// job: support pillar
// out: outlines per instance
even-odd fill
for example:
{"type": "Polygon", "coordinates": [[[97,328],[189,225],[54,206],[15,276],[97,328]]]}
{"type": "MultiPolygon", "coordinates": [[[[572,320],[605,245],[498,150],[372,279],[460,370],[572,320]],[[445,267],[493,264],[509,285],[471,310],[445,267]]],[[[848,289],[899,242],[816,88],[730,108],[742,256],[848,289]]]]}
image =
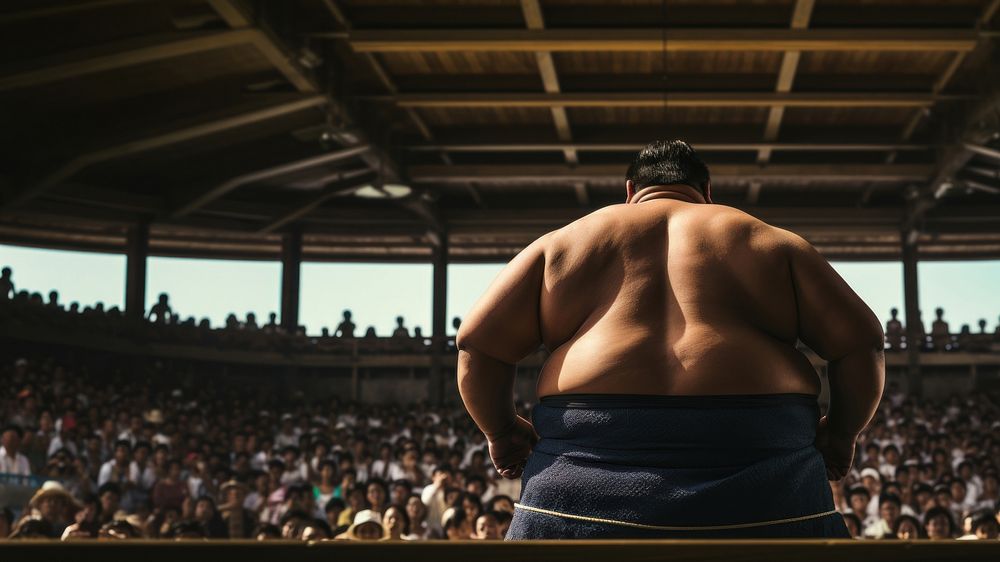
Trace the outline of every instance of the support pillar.
{"type": "Polygon", "coordinates": [[[299,327],[300,281],[300,273],[302,257],[302,236],[300,231],[294,230],[283,235],[282,244],[282,273],[280,322],[283,329],[288,333],[294,333],[299,327]]]}
{"type": "Polygon", "coordinates": [[[444,401],[444,383],[443,362],[446,345],[447,313],[446,306],[447,302],[448,248],[448,240],[447,233],[442,232],[439,236],[440,240],[433,254],[433,280],[431,369],[430,367],[428,396],[432,404],[441,405],[444,401]]]}
{"type": "Polygon", "coordinates": [[[905,312],[906,316],[907,366],[907,378],[909,394],[922,397],[922,384],[920,364],[920,355],[923,344],[917,327],[920,320],[917,264],[918,260],[918,251],[915,233],[911,235],[913,231],[901,233],[902,243],[903,278],[905,312]]]}
{"type": "Polygon", "coordinates": [[[139,223],[128,228],[126,235],[126,259],[125,311],[127,318],[134,320],[142,320],[145,315],[148,252],[149,244],[149,225],[145,223],[139,223]]]}

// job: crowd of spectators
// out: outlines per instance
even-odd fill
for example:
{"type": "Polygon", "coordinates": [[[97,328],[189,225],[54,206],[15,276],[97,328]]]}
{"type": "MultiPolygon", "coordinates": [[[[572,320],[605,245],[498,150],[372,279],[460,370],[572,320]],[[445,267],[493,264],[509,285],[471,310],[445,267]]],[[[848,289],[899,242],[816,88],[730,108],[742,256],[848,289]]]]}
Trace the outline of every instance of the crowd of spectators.
{"type": "MultiPolygon", "coordinates": [[[[40,292],[15,291],[10,268],[3,268],[0,278],[0,306],[5,307],[3,319],[25,325],[136,339],[222,348],[260,351],[267,350],[289,353],[373,354],[428,353],[432,348],[432,339],[418,326],[410,332],[403,317],[397,317],[393,333],[388,337],[379,337],[371,325],[360,335],[350,310],[345,310],[335,329],[322,328],[320,335],[308,336],[304,325],[289,331],[279,323],[276,313],[270,313],[267,323],[260,323],[253,312],[241,320],[234,314],[229,314],[222,327],[212,327],[208,318],[182,317],[171,307],[168,294],[162,294],[141,321],[130,320],[117,305],[106,309],[101,302],[81,308],[75,301],[64,307],[56,291],[50,291],[47,301],[40,292]]],[[[987,319],[978,320],[979,332],[972,332],[968,324],[963,324],[958,333],[952,333],[940,307],[928,333],[921,316],[915,327],[922,351],[954,352],[959,351],[979,352],[1000,351],[1000,319],[993,332],[987,331],[987,319]]],[[[885,329],[886,351],[899,351],[908,348],[906,328],[898,318],[898,309],[893,308],[885,329]]],[[[448,339],[443,349],[454,352],[454,339],[448,339]]],[[[452,327],[457,331],[461,319],[452,319],[452,327]]]]}
{"type": "MultiPolygon", "coordinates": [[[[156,364],[145,371],[105,365],[96,370],[44,360],[6,362],[0,371],[5,384],[1,391],[0,491],[31,483],[24,502],[0,508],[0,536],[63,539],[109,538],[400,539],[496,539],[504,536],[519,494],[519,482],[498,478],[489,461],[484,438],[461,407],[432,407],[426,404],[384,406],[311,399],[238,385],[204,385],[204,376],[184,376],[156,364]]],[[[869,539],[914,538],[997,538],[1000,501],[997,468],[1000,464],[1000,410],[985,396],[955,397],[945,403],[913,401],[890,386],[875,420],[860,437],[854,471],[843,481],[831,484],[836,502],[855,537],[869,539]]]]}
{"type": "Polygon", "coordinates": [[[21,360],[2,366],[0,477],[0,495],[28,483],[35,488],[23,505],[0,506],[0,536],[77,539],[100,537],[196,538],[292,538],[310,540],[342,538],[435,539],[496,539],[503,536],[511,519],[520,483],[499,478],[489,462],[484,438],[461,407],[381,406],[308,399],[299,393],[280,398],[271,390],[259,392],[237,385],[204,385],[201,377],[176,376],[169,372],[134,372],[134,364],[99,371],[48,361],[21,360]]]}
{"type": "MultiPolygon", "coordinates": [[[[41,293],[15,289],[12,270],[6,266],[0,275],[0,321],[31,327],[92,335],[96,334],[135,340],[194,345],[214,348],[293,353],[373,354],[428,353],[432,348],[432,339],[418,326],[408,329],[402,316],[396,317],[393,332],[389,337],[379,337],[371,325],[362,332],[356,325],[351,310],[345,310],[334,331],[324,327],[318,335],[307,335],[305,325],[290,330],[278,322],[277,313],[271,312],[266,322],[260,322],[252,311],[242,320],[231,312],[222,326],[213,327],[207,318],[197,319],[193,316],[183,317],[172,307],[168,294],[159,294],[157,301],[141,319],[130,318],[119,306],[106,307],[101,302],[82,308],[78,302],[62,303],[58,291],[49,291],[47,300],[41,293]]],[[[454,351],[454,339],[449,339],[444,348],[454,351]]],[[[457,330],[461,320],[455,317],[451,326],[457,330]]]]}

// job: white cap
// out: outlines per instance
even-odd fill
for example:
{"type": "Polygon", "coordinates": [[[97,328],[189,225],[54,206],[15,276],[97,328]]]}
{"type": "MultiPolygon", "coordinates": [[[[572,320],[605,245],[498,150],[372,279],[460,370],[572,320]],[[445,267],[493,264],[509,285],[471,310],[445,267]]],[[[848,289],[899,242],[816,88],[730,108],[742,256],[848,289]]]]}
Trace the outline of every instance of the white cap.
{"type": "Polygon", "coordinates": [[[861,478],[869,476],[877,480],[881,480],[881,476],[879,472],[875,469],[870,467],[867,467],[861,471],[861,478]]]}
{"type": "Polygon", "coordinates": [[[381,526],[382,524],[381,514],[376,511],[367,509],[358,512],[355,516],[353,521],[353,525],[356,526],[369,522],[373,522],[381,526]]]}

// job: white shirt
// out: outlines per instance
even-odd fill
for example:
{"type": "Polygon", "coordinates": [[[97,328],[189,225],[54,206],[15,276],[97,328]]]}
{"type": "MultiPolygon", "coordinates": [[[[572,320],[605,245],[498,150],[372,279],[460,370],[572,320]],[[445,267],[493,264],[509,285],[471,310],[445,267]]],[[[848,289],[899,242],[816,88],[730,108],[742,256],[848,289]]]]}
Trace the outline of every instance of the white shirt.
{"type": "Polygon", "coordinates": [[[12,455],[9,454],[5,447],[0,446],[0,473],[12,474],[24,476],[31,476],[30,464],[25,456],[19,453],[12,455]]]}

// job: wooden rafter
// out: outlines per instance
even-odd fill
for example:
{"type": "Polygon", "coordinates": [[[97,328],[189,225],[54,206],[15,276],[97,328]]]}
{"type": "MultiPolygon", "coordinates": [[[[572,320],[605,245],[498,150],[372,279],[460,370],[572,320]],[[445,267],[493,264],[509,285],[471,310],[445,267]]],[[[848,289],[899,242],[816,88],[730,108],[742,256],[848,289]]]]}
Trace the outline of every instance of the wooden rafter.
{"type": "MultiPolygon", "coordinates": [[[[775,89],[776,94],[786,94],[791,91],[801,55],[801,51],[784,51],[775,89]]],[[[791,29],[804,29],[808,27],[816,0],[797,0],[794,6],[790,25],[791,29]]],[[[763,137],[765,142],[772,142],[777,140],[786,106],[775,105],[770,107],[763,137]]],[[[750,204],[757,204],[763,185],[757,181],[750,185],[746,201],[750,204]]],[[[763,148],[757,153],[757,162],[763,164],[769,163],[771,156],[771,150],[763,148]]]]}
{"type": "MultiPolygon", "coordinates": [[[[638,143],[614,142],[572,142],[538,143],[526,138],[524,142],[488,143],[469,140],[454,139],[446,143],[430,143],[401,145],[401,148],[412,151],[485,152],[540,152],[555,151],[562,152],[568,149],[576,151],[636,151],[643,147],[638,143]]],[[[931,149],[932,145],[915,143],[844,143],[812,142],[790,143],[768,142],[702,142],[692,141],[700,152],[713,151],[757,151],[764,150],[827,152],[848,151],[854,152],[895,150],[902,151],[917,151],[931,149]]]]}
{"type": "MultiPolygon", "coordinates": [[[[931,95],[937,95],[944,91],[957,71],[965,61],[970,51],[960,51],[955,53],[952,60],[944,72],[940,75],[931,88],[931,95]]],[[[919,110],[914,112],[904,128],[900,138],[905,142],[911,138],[927,114],[925,111],[919,110]]],[[[1000,8],[1000,0],[992,0],[986,6],[976,24],[977,29],[989,23],[1000,8]]],[[[890,163],[894,161],[897,156],[897,152],[891,152],[885,162],[890,163]]]]}
{"type": "MultiPolygon", "coordinates": [[[[561,90],[552,54],[548,51],[536,51],[535,55],[544,90],[548,94],[559,94],[561,90]]],[[[521,0],[522,11],[528,30],[541,30],[545,29],[544,17],[538,0],[521,0]]],[[[572,138],[572,133],[565,106],[549,106],[559,140],[563,142],[570,142],[572,138]]],[[[574,165],[580,163],[575,149],[567,148],[562,151],[567,164],[574,165]]],[[[576,191],[579,203],[584,206],[589,203],[585,184],[578,184],[576,191]]]]}
{"type": "MultiPolygon", "coordinates": [[[[934,170],[931,165],[875,164],[772,164],[767,166],[735,164],[718,164],[711,167],[712,178],[729,178],[750,180],[756,178],[768,179],[813,180],[836,180],[897,181],[926,180],[934,170]]],[[[440,182],[478,180],[508,181],[523,180],[550,180],[554,179],[570,181],[605,180],[619,179],[624,183],[625,165],[580,165],[575,167],[557,164],[539,164],[535,165],[457,165],[448,167],[428,165],[414,166],[410,168],[411,179],[416,182],[440,182]]]]}
{"type": "Polygon", "coordinates": [[[227,194],[243,186],[276,178],[305,170],[346,160],[362,155],[371,148],[367,145],[360,145],[322,154],[237,176],[221,183],[201,193],[189,201],[181,205],[171,213],[171,218],[176,219],[192,213],[227,194]]]}
{"type": "Polygon", "coordinates": [[[447,29],[425,30],[355,30],[349,34],[349,41],[356,52],[469,51],[660,51],[665,47],[667,51],[693,51],[708,52],[731,51],[925,51],[969,51],[975,47],[979,34],[972,30],[896,29],[686,29],[670,29],[664,46],[662,29],[556,29],[534,30],[466,30],[447,29]]]}
{"type": "Polygon", "coordinates": [[[141,135],[134,140],[77,156],[56,169],[14,197],[6,206],[18,206],[41,195],[85,169],[91,166],[136,154],[161,148],[258,122],[325,105],[328,101],[325,97],[313,95],[262,108],[208,120],[197,124],[160,133],[141,135]]]}
{"type": "Polygon", "coordinates": [[[195,32],[173,33],[150,38],[146,37],[80,50],[32,61],[15,70],[10,68],[0,69],[0,91],[33,87],[56,81],[69,79],[94,73],[111,71],[122,68],[155,62],[161,60],[253,43],[259,40],[258,31],[245,29],[219,32],[195,32]]]}
{"type": "Polygon", "coordinates": [[[939,101],[971,99],[967,96],[944,96],[919,93],[771,93],[743,92],[739,93],[719,92],[671,93],[665,96],[656,92],[609,92],[605,93],[442,93],[398,94],[392,98],[398,106],[406,108],[488,108],[492,107],[541,108],[670,107],[759,107],[784,108],[788,107],[841,108],[875,107],[888,108],[928,107],[939,101]]]}
{"type": "Polygon", "coordinates": [[[376,173],[370,170],[350,172],[343,173],[341,178],[324,187],[319,193],[308,196],[306,200],[280,213],[270,222],[258,230],[259,235],[273,232],[286,225],[305,216],[332,199],[354,191],[359,186],[373,182],[376,178],[376,173]]]}

